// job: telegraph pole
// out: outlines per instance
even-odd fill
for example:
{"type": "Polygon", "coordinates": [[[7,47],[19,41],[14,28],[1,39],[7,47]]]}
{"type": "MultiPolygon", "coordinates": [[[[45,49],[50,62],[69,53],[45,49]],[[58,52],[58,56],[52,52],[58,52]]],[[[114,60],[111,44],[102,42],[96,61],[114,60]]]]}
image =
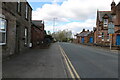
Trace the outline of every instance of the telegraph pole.
{"type": "Polygon", "coordinates": [[[58,18],[53,18],[53,38],[54,36],[54,32],[55,24],[55,20],[58,18]]]}

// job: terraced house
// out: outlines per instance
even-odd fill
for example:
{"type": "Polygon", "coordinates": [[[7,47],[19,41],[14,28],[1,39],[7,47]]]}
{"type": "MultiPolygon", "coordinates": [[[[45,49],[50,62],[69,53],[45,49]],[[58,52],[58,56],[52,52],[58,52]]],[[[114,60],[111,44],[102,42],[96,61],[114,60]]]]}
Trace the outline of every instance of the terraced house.
{"type": "Polygon", "coordinates": [[[97,15],[96,28],[94,30],[94,42],[95,44],[104,45],[109,45],[110,44],[110,40],[108,30],[108,25],[109,23],[113,23],[114,25],[114,34],[112,34],[112,45],[115,46],[120,46],[120,1],[117,6],[116,3],[113,1],[111,4],[111,11],[97,11],[97,15]]]}
{"type": "Polygon", "coordinates": [[[0,8],[2,9],[2,13],[0,13],[0,34],[2,37],[2,39],[0,41],[0,46],[2,46],[2,52],[3,58],[7,56],[9,56],[13,54],[22,52],[28,48],[29,48],[29,45],[31,41],[30,42],[31,38],[31,17],[32,9],[30,5],[29,5],[27,1],[22,2],[18,1],[19,2],[2,2],[2,6],[0,8]]]}

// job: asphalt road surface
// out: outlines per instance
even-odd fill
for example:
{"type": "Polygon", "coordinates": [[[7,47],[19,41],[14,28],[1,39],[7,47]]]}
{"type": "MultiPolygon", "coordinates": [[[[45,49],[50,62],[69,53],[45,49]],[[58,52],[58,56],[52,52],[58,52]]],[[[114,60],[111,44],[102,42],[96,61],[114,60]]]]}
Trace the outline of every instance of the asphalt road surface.
{"type": "Polygon", "coordinates": [[[93,47],[80,45],[69,43],[59,43],[59,44],[63,49],[70,60],[75,69],[81,78],[118,78],[118,53],[115,53],[110,51],[106,51],[106,50],[93,47]]]}

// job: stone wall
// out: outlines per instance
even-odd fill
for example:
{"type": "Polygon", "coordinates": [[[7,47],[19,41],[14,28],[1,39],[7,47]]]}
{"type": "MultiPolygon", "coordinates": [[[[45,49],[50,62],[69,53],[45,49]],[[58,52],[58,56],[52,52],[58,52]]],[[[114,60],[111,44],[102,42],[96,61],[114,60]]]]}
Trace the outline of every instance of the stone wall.
{"type": "Polygon", "coordinates": [[[25,14],[26,14],[25,12],[26,8],[26,4],[27,4],[29,3],[23,2],[21,4],[21,11],[19,14],[17,11],[17,2],[5,2],[3,3],[2,4],[2,13],[5,17],[5,18],[7,21],[7,29],[6,38],[7,40],[6,45],[2,45],[2,51],[3,57],[10,56],[8,55],[16,54],[22,52],[26,49],[29,48],[29,45],[31,41],[30,42],[31,38],[31,12],[32,10],[30,6],[28,5],[29,7],[28,19],[25,18],[25,14]],[[25,33],[25,29],[26,27],[28,31],[27,35],[28,34],[27,44],[25,46],[25,39],[24,41],[25,33]]]}

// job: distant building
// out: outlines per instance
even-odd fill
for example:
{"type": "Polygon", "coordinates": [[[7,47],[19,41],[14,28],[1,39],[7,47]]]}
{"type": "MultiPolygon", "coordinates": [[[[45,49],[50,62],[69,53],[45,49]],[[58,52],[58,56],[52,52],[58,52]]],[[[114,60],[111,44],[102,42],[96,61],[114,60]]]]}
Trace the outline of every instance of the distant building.
{"type": "Polygon", "coordinates": [[[76,41],[77,39],[77,43],[93,43],[93,32],[90,32],[88,29],[86,32],[84,28],[83,31],[75,36],[77,37],[76,41]]]}
{"type": "Polygon", "coordinates": [[[29,48],[29,45],[31,41],[30,42],[31,38],[31,17],[32,9],[30,5],[29,6],[28,2],[21,2],[17,1],[19,2],[2,2],[2,6],[0,6],[1,10],[2,8],[2,13],[0,13],[0,33],[2,37],[2,39],[0,41],[0,46],[2,46],[2,53],[3,57],[4,57],[17,53],[15,54],[22,52],[28,48],[29,48]]]}
{"type": "Polygon", "coordinates": [[[32,22],[31,33],[31,37],[32,47],[36,47],[41,44],[42,44],[45,36],[44,23],[44,21],[40,20],[33,20],[32,22]]]}
{"type": "Polygon", "coordinates": [[[115,32],[112,36],[112,45],[116,46],[119,45],[120,45],[120,2],[117,6],[114,1],[113,1],[111,5],[111,11],[97,11],[97,17],[96,24],[96,28],[94,28],[94,43],[96,44],[105,45],[109,45],[110,44],[110,40],[108,30],[108,24],[111,22],[115,25],[114,30],[115,32]]]}

